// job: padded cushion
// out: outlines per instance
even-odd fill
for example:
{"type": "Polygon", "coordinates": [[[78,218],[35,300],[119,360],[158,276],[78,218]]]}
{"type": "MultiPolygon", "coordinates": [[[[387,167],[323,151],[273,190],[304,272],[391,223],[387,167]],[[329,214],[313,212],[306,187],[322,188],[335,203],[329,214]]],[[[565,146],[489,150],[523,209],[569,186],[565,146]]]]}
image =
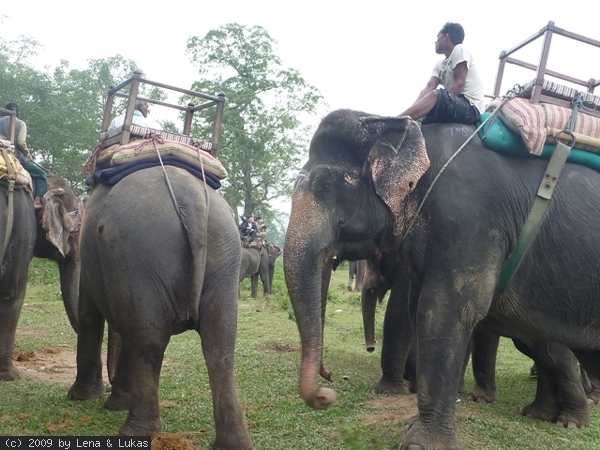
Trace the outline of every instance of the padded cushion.
{"type": "MultiPolygon", "coordinates": [[[[556,105],[546,103],[532,104],[529,100],[522,98],[514,98],[505,103],[501,108],[498,114],[499,118],[513,131],[521,136],[529,152],[535,155],[540,155],[546,143],[554,142],[556,136],[560,136],[562,130],[567,126],[573,110],[556,105]]],[[[577,140],[577,148],[594,152],[600,152],[600,118],[588,115],[580,109],[573,132],[577,140]]],[[[487,109],[492,109],[498,105],[498,101],[493,101],[487,109]]],[[[570,143],[570,139],[563,134],[566,143],[570,143]]]]}
{"type": "Polygon", "coordinates": [[[160,154],[162,156],[175,156],[195,166],[200,170],[204,170],[214,175],[221,180],[227,178],[227,171],[218,159],[215,158],[208,153],[193,146],[183,143],[170,141],[158,142],[152,139],[133,140],[130,143],[122,145],[116,144],[105,149],[100,152],[96,161],[96,169],[112,167],[134,161],[142,161],[146,159],[156,157],[160,154]]]}
{"type": "MultiPolygon", "coordinates": [[[[479,134],[486,148],[505,154],[526,157],[536,157],[531,154],[523,141],[519,135],[511,130],[503,121],[490,119],[480,131],[479,134]]],[[[584,150],[577,148],[573,148],[570,152],[567,160],[576,163],[581,164],[596,170],[600,172],[600,155],[584,150]]],[[[545,144],[540,155],[545,158],[549,158],[553,153],[555,148],[555,144],[545,144]]],[[[491,113],[487,112],[481,115],[479,125],[488,118],[491,113]]]]}

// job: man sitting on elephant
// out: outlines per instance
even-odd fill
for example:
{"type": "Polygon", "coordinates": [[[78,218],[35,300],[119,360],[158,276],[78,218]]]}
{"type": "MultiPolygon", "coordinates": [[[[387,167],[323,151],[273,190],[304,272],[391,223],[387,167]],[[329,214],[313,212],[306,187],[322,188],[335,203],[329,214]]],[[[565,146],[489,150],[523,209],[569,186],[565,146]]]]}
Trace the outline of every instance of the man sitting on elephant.
{"type": "Polygon", "coordinates": [[[467,50],[463,48],[464,32],[463,27],[457,23],[447,22],[438,33],[435,45],[436,54],[445,54],[445,59],[437,63],[430,79],[426,86],[420,93],[414,104],[400,115],[405,116],[410,116],[414,121],[424,117],[423,123],[450,122],[471,125],[476,124],[483,109],[483,84],[472,56],[467,50]],[[444,88],[437,89],[441,83],[444,88]]]}
{"type": "MultiPolygon", "coordinates": [[[[47,175],[46,170],[34,162],[26,144],[27,128],[25,121],[19,119],[20,115],[20,109],[18,104],[11,102],[6,105],[5,109],[10,110],[15,112],[16,118],[15,135],[14,139],[15,155],[25,170],[29,171],[34,183],[34,206],[36,210],[42,210],[42,197],[48,191],[47,180],[47,175]]],[[[9,130],[10,116],[0,117],[0,136],[7,137],[10,135],[9,130]]]]}

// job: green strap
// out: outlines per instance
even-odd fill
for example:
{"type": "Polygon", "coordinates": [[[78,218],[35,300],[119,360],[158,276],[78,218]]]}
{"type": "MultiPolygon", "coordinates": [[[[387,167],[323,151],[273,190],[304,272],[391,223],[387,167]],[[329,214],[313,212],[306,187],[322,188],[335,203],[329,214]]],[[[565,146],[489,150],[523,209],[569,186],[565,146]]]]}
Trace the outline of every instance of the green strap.
{"type": "Polygon", "coordinates": [[[494,297],[499,297],[503,293],[519,266],[529,246],[535,237],[540,227],[542,219],[552,196],[560,175],[563,169],[570,151],[571,147],[558,141],[548,165],[542,181],[540,185],[531,210],[518,238],[514,252],[505,263],[500,275],[495,291],[494,297]]]}

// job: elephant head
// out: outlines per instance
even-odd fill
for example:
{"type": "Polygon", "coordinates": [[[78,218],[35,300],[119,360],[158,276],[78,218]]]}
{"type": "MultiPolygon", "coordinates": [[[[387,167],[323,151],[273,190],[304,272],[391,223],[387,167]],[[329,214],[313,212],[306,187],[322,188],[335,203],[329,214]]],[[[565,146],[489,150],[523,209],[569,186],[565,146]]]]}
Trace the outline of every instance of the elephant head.
{"type": "Polygon", "coordinates": [[[41,219],[38,223],[37,237],[35,249],[35,257],[50,259],[57,262],[59,269],[62,295],[66,311],[73,329],[78,332],[77,317],[79,282],[79,243],[78,234],[84,207],[84,201],[78,201],[75,193],[67,180],[54,174],[48,174],[48,191],[44,196],[44,204],[41,219]]]}
{"type": "MultiPolygon", "coordinates": [[[[355,111],[339,110],[331,113],[323,119],[311,141],[308,160],[298,176],[292,198],[292,210],[285,243],[284,264],[285,277],[300,334],[302,346],[302,358],[300,378],[300,393],[305,402],[316,409],[325,409],[334,401],[335,395],[332,390],[316,388],[322,360],[323,320],[323,301],[321,297],[323,267],[349,243],[373,241],[380,248],[391,245],[404,226],[406,216],[404,212],[409,195],[429,166],[424,140],[418,125],[408,117],[375,117],[355,111]]],[[[354,255],[356,260],[371,257],[371,253],[354,255]]]]}

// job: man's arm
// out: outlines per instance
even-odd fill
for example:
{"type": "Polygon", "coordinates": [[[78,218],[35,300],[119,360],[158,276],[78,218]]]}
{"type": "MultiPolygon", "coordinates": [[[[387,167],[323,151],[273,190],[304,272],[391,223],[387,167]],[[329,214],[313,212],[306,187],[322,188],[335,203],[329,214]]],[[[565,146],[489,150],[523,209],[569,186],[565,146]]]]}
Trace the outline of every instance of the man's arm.
{"type": "Polygon", "coordinates": [[[427,93],[436,89],[440,83],[440,79],[438,77],[432,76],[431,77],[426,86],[420,93],[415,103],[418,101],[427,94],[427,93]]]}
{"type": "Polygon", "coordinates": [[[458,96],[463,92],[465,86],[468,70],[466,61],[461,61],[463,62],[458,63],[453,70],[454,82],[451,87],[450,90],[452,93],[458,96]]]}
{"type": "Polygon", "coordinates": [[[21,125],[19,133],[16,139],[16,141],[17,145],[26,158],[30,160],[32,159],[26,143],[27,131],[26,123],[21,121],[21,125]]]}

